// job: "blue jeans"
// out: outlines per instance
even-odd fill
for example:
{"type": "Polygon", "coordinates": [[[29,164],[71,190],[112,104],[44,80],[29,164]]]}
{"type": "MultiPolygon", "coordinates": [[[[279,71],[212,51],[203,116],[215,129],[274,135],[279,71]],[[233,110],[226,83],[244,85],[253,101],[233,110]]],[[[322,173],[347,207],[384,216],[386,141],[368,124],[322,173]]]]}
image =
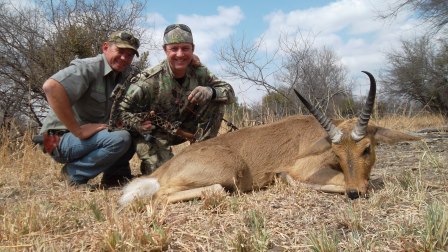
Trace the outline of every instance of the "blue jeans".
{"type": "Polygon", "coordinates": [[[79,184],[87,183],[89,179],[93,178],[103,172],[103,180],[125,178],[132,178],[129,164],[129,160],[133,157],[135,150],[132,144],[132,139],[130,133],[123,130],[110,132],[106,129],[97,133],[91,137],[85,140],[81,140],[70,132],[63,135],[61,139],[58,147],[52,154],[53,159],[58,162],[66,164],[66,168],[72,182],[79,184]]]}

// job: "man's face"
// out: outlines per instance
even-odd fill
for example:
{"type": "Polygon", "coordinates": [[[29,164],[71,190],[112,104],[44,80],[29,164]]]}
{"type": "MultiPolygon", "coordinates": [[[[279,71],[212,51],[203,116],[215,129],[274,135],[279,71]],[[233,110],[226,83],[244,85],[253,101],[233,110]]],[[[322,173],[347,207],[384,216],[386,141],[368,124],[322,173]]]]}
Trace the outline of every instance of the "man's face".
{"type": "Polygon", "coordinates": [[[111,68],[115,71],[121,72],[125,70],[132,63],[135,53],[135,51],[131,49],[127,48],[120,48],[118,47],[114,44],[109,42],[105,42],[103,45],[103,53],[105,57],[111,68]]]}
{"type": "Polygon", "coordinates": [[[177,77],[182,77],[185,73],[186,70],[192,59],[193,51],[193,45],[189,43],[177,43],[175,44],[171,44],[165,45],[164,50],[167,56],[168,61],[172,71],[176,75],[182,75],[177,77]]]}

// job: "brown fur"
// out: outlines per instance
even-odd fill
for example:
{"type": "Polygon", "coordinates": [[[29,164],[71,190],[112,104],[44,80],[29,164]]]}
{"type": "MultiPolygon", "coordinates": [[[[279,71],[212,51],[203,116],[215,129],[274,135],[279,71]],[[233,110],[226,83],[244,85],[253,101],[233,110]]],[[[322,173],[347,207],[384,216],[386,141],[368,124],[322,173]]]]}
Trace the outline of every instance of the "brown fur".
{"type": "MultiPolygon", "coordinates": [[[[174,157],[149,176],[158,180],[160,188],[155,197],[167,196],[182,191],[218,184],[229,190],[245,192],[264,187],[272,183],[276,174],[283,173],[290,175],[293,179],[308,184],[313,188],[344,188],[347,192],[351,190],[362,195],[366,194],[370,173],[375,161],[375,147],[378,141],[393,143],[400,141],[411,141],[419,139],[401,132],[372,125],[368,126],[366,137],[357,142],[353,141],[350,137],[350,133],[356,122],[356,119],[332,121],[343,133],[341,144],[331,144],[327,138],[327,133],[316,120],[313,116],[291,116],[275,123],[242,129],[235,132],[228,133],[212,139],[192,145],[174,157]]],[[[341,191],[336,189],[330,189],[337,193],[341,191]]]]}

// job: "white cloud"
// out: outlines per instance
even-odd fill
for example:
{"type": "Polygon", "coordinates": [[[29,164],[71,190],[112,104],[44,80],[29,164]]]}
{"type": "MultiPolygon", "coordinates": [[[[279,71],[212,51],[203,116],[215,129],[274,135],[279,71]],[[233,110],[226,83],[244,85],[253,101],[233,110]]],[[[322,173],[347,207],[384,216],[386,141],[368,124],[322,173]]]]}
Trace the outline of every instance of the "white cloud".
{"type": "MultiPolygon", "coordinates": [[[[241,10],[238,6],[231,7],[217,7],[217,15],[179,15],[174,23],[180,23],[187,24],[192,30],[195,46],[195,52],[200,58],[202,62],[206,63],[216,58],[214,51],[213,52],[215,45],[233,34],[236,26],[240,23],[244,16],[241,10]]],[[[153,34],[155,38],[160,38],[160,44],[159,48],[162,48],[162,38],[165,27],[170,24],[159,14],[152,12],[148,18],[150,24],[153,23],[155,28],[153,34]]],[[[155,61],[150,61],[154,64],[165,58],[161,49],[156,56],[154,54],[155,61]]]]}
{"type": "MultiPolygon", "coordinates": [[[[287,34],[292,38],[300,34],[306,39],[313,39],[315,47],[325,46],[335,51],[354,79],[366,78],[360,71],[365,70],[372,72],[376,77],[387,64],[385,54],[393,48],[400,48],[400,39],[410,39],[426,30],[424,26],[418,26],[418,21],[414,19],[412,13],[404,11],[400,12],[394,19],[379,19],[379,14],[390,8],[388,1],[356,0],[339,0],[318,8],[274,11],[264,17],[267,28],[258,38],[262,37],[267,49],[275,50],[278,46],[279,36],[287,34]]],[[[239,6],[231,7],[218,7],[215,15],[178,15],[175,22],[188,24],[192,28],[196,47],[196,53],[211,70],[219,75],[220,67],[216,62],[215,50],[227,42],[230,36],[238,37],[244,35],[235,33],[239,25],[243,25],[244,14],[239,6]]],[[[250,102],[256,100],[256,96],[261,97],[261,92],[232,80],[236,92],[240,94],[240,101],[246,100],[250,102]],[[248,87],[250,91],[244,92],[248,87]]],[[[163,30],[169,23],[160,15],[154,13],[150,16],[154,24],[154,36],[162,41],[163,30]]],[[[165,57],[162,52],[159,57],[153,57],[158,62],[165,57]]]]}
{"type": "Polygon", "coordinates": [[[213,49],[215,45],[233,34],[236,26],[240,23],[244,16],[239,6],[227,7],[217,7],[218,14],[209,16],[193,15],[189,16],[183,15],[179,15],[176,22],[188,24],[192,30],[197,53],[201,58],[202,61],[206,62],[215,57],[213,49]]]}
{"type": "Polygon", "coordinates": [[[313,8],[302,10],[294,10],[287,12],[278,11],[271,13],[264,18],[269,27],[264,34],[264,39],[268,48],[275,48],[280,35],[288,34],[291,39],[299,32],[306,35],[310,35],[309,39],[313,39],[315,46],[327,46],[335,51],[354,78],[362,75],[361,70],[367,70],[377,74],[386,64],[385,52],[391,49],[400,47],[400,40],[410,38],[422,33],[424,26],[417,26],[417,22],[409,12],[401,12],[393,21],[377,18],[381,11],[387,10],[388,6],[381,1],[361,0],[340,0],[319,8],[313,8]]]}

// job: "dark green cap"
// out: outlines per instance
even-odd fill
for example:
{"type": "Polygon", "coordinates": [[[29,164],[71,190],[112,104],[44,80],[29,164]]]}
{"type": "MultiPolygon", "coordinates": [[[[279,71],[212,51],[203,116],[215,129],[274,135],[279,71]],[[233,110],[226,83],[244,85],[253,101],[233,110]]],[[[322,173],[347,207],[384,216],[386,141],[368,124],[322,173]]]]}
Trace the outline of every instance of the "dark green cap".
{"type": "Polygon", "coordinates": [[[140,45],[139,39],[136,38],[131,32],[125,31],[114,31],[116,32],[111,33],[109,37],[108,41],[114,43],[117,47],[122,48],[126,48],[133,49],[138,57],[139,56],[138,49],[140,45]]]}

